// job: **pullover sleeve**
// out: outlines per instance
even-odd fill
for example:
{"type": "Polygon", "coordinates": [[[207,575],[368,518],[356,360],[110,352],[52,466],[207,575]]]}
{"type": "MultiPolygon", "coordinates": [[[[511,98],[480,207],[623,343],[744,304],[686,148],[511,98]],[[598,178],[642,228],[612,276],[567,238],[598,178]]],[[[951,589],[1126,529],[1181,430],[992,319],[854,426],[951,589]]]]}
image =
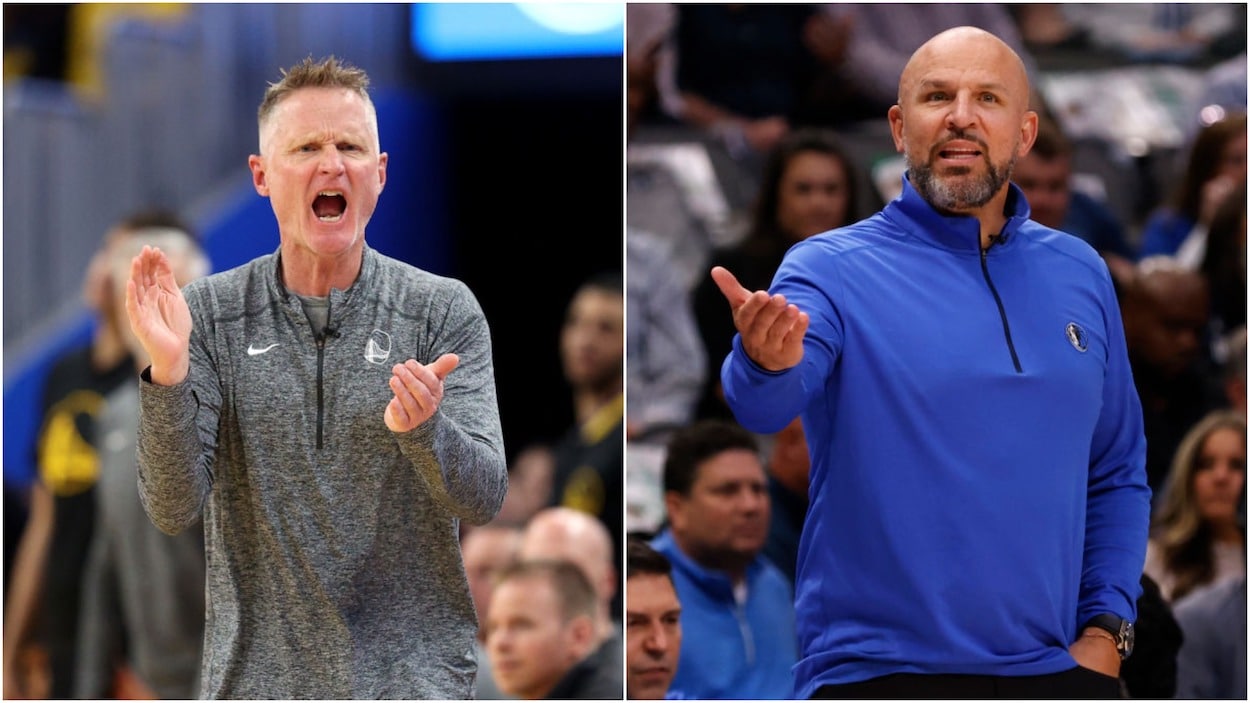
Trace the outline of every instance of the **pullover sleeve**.
{"type": "Polygon", "coordinates": [[[507,489],[507,470],[496,394],[489,326],[476,299],[465,285],[457,282],[456,290],[427,364],[445,353],[456,353],[460,363],[445,379],[444,396],[438,411],[427,421],[409,432],[398,435],[400,448],[436,501],[458,517],[474,524],[486,523],[498,513],[507,489]]]}
{"type": "Polygon", "coordinates": [[[780,431],[805,409],[815,395],[824,392],[826,381],[840,353],[842,336],[842,325],[828,288],[836,285],[836,271],[830,271],[829,258],[820,256],[818,248],[799,244],[789,252],[778,271],[768,292],[780,294],[810,316],[810,324],[803,341],[804,355],[799,364],[792,368],[777,372],[768,371],[752,361],[743,348],[740,334],[734,334],[733,347],[721,366],[721,379],[725,397],[739,424],[754,432],[770,434],[780,431]]]}
{"type": "Polygon", "coordinates": [[[1107,345],[1107,371],[1103,387],[1103,406],[1091,443],[1084,555],[1076,627],[1081,626],[1097,614],[1108,613],[1132,620],[1136,619],[1136,601],[1142,592],[1140,582],[1147,546],[1151,492],[1145,479],[1145,443],[1142,411],[1130,368],[1119,309],[1109,276],[1104,269],[1104,303],[1107,345]]]}
{"type": "Polygon", "coordinates": [[[145,510],[153,524],[165,533],[173,535],[196,522],[212,489],[214,456],[216,452],[222,393],[215,367],[205,345],[208,323],[188,291],[184,291],[192,312],[193,328],[190,343],[190,370],[187,378],[174,386],[159,386],[151,382],[149,366],[141,375],[139,424],[137,435],[137,448],[140,497],[145,510]]]}

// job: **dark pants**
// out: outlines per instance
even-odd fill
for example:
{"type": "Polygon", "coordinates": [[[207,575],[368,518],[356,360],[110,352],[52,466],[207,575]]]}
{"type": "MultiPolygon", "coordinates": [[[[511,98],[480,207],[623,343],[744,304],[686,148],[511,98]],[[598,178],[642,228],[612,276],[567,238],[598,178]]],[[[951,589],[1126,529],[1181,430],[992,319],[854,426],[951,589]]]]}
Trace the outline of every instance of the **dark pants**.
{"type": "Polygon", "coordinates": [[[849,684],[821,686],[813,695],[814,699],[889,698],[1030,699],[1076,698],[1083,699],[1113,699],[1122,697],[1119,680],[1081,667],[1049,675],[1011,677],[1007,676],[905,674],[894,674],[849,684]]]}

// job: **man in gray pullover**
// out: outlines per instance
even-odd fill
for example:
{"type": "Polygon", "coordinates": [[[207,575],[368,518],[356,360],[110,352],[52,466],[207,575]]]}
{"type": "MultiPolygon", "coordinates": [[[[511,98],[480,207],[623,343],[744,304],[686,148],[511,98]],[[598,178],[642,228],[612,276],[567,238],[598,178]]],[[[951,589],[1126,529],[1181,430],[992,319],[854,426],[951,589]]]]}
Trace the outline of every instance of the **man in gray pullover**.
{"type": "Polygon", "coordinates": [[[471,698],[474,692],[476,619],[458,548],[459,520],[484,524],[500,509],[507,483],[488,325],[474,296],[464,284],[390,259],[365,245],[365,229],[386,180],[387,155],[380,151],[377,123],[364,72],[332,58],[295,65],[268,89],[259,109],[260,154],[249,158],[255,189],[270,200],[281,231],[278,252],[178,288],[163,253],[147,248],[133,261],[126,305],[131,326],[152,360],[140,383],[139,488],[148,515],[161,530],[174,534],[203,514],[208,579],[201,695],[210,698],[471,698]]]}

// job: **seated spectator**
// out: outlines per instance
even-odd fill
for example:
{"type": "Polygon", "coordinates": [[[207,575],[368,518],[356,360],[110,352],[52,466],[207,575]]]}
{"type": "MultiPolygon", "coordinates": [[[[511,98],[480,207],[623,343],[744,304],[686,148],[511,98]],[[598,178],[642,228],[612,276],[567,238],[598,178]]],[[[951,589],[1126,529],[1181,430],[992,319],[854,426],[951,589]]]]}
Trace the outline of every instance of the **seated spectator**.
{"type": "MultiPolygon", "coordinates": [[[[714,252],[708,269],[718,265],[733,271],[741,283],[750,290],[767,289],[785,252],[794,244],[808,237],[852,223],[859,204],[855,164],[832,131],[818,129],[803,129],[790,134],[769,154],[755,202],[750,229],[745,239],[734,247],[714,252]]],[[[719,368],[730,350],[736,330],[722,294],[710,275],[704,273],[694,291],[694,309],[709,367],[696,413],[699,418],[733,418],[720,391],[719,368]]]]}
{"type": "Polygon", "coordinates": [[[1178,448],[1160,508],[1154,520],[1144,570],[1158,583],[1165,598],[1174,603],[1203,587],[1246,575],[1246,547],[1243,514],[1246,497],[1246,418],[1227,410],[1212,413],[1189,430],[1178,448]]]}
{"type": "Polygon", "coordinates": [[[1200,274],[1185,269],[1167,257],[1152,257],[1138,263],[1123,282],[1120,300],[1126,342],[1136,388],[1141,402],[1147,446],[1147,478],[1157,504],[1170,466],[1183,434],[1209,412],[1223,405],[1216,372],[1210,365],[1206,331],[1210,307],[1206,282],[1200,274]]]}
{"type": "Polygon", "coordinates": [[[811,122],[813,113],[828,112],[812,102],[820,81],[841,58],[841,48],[847,40],[848,25],[823,13],[820,5],[698,3],[676,5],[669,42],[658,61],[656,82],[665,112],[680,121],[723,140],[731,156],[748,160],[768,153],[793,127],[811,122]]]}
{"type": "Polygon", "coordinates": [[[1229,194],[1239,188],[1244,189],[1247,175],[1247,119],[1244,111],[1223,118],[1201,129],[1189,150],[1186,168],[1169,202],[1154,211],[1145,224],[1139,249],[1140,257],[1175,254],[1188,236],[1208,230],[1216,210],[1229,194]]]}
{"type": "Polygon", "coordinates": [[[630,228],[626,234],[626,263],[629,274],[626,283],[626,335],[627,441],[663,444],[672,430],[693,420],[696,403],[708,373],[706,355],[695,321],[690,297],[671,258],[669,243],[655,234],[630,228]]]}
{"type": "Polygon", "coordinates": [[[1023,41],[1015,20],[1002,3],[822,3],[823,12],[845,25],[846,45],[837,66],[836,79],[845,84],[844,92],[852,97],[842,104],[848,120],[881,119],[897,100],[898,79],[913,52],[936,33],[959,26],[979,27],[999,37],[1012,48],[1025,64],[1033,86],[1038,83],[1035,61],[1023,41]]]}
{"type": "Polygon", "coordinates": [[[619,660],[622,648],[618,626],[620,621],[619,576],[615,561],[611,535],[598,519],[581,511],[558,506],[544,509],[534,515],[524,529],[518,547],[518,559],[525,561],[548,560],[564,560],[572,563],[583,571],[595,592],[597,605],[594,621],[596,647],[602,646],[608,651],[606,656],[619,660]]]}
{"type": "Polygon", "coordinates": [[[1244,575],[1187,596],[1177,603],[1174,610],[1183,632],[1184,641],[1178,654],[1176,699],[1247,699],[1247,594],[1246,579],[1244,575]]]}
{"type": "Polygon", "coordinates": [[[1093,45],[1132,61],[1184,64],[1226,55],[1227,37],[1234,36],[1240,23],[1241,47],[1245,46],[1245,10],[1239,16],[1234,3],[1094,3],[1062,3],[1061,7],[1065,18],[1071,26],[1087,34],[1093,45]]]}
{"type": "Polygon", "coordinates": [[[515,562],[521,538],[521,527],[496,521],[480,526],[469,527],[461,539],[461,549],[465,572],[477,616],[479,627],[475,646],[478,664],[477,679],[477,698],[484,700],[497,700],[509,698],[497,687],[485,648],[486,634],[486,625],[494,582],[498,574],[515,562]]]}
{"type": "Polygon", "coordinates": [[[673,564],[672,576],[682,608],[681,622],[683,637],[677,672],[671,686],[693,699],[781,699],[793,696],[792,668],[797,658],[792,588],[782,573],[760,554],[768,533],[769,505],[765,475],[754,434],[731,422],[706,419],[677,431],[668,445],[664,468],[665,497],[669,524],[650,544],[673,564]]]}
{"type": "Polygon", "coordinates": [[[622,698],[621,662],[619,657],[609,659],[595,645],[595,616],[598,605],[594,590],[580,569],[566,561],[516,562],[500,574],[493,591],[487,622],[487,648],[496,682],[505,693],[526,700],[549,699],[618,700],[622,698]]]}
{"type": "Polygon", "coordinates": [[[681,607],[672,579],[670,562],[641,539],[631,537],[627,543],[626,583],[626,694],[629,699],[662,699],[679,696],[674,692],[670,697],[670,685],[677,668],[682,636],[680,619],[681,607]]]}
{"type": "Polygon", "coordinates": [[[559,505],[580,510],[598,518],[613,536],[614,564],[623,553],[624,490],[624,357],[625,341],[624,280],[620,270],[594,274],[581,283],[568,301],[558,343],[562,371],[571,393],[574,421],[554,447],[554,464],[549,505],[559,505]]]}
{"type": "MultiPolygon", "coordinates": [[[[1182,245],[1178,258],[1183,260],[1188,252],[1197,263],[1195,267],[1207,280],[1211,294],[1211,334],[1217,339],[1232,330],[1246,326],[1247,283],[1246,253],[1247,233],[1247,196],[1244,182],[1241,187],[1234,190],[1216,210],[1207,234],[1193,233],[1182,245]]],[[[1222,364],[1227,361],[1226,350],[1217,348],[1213,349],[1215,362],[1222,364]]]]}
{"type": "Polygon", "coordinates": [[[1031,211],[1031,219],[1046,226],[1077,236],[1088,243],[1103,256],[1112,255],[1131,260],[1136,255],[1125,238],[1123,227],[1109,208],[1085,193],[1073,188],[1072,144],[1053,119],[1042,117],[1039,121],[1037,137],[1029,153],[1017,161],[1011,178],[1024,192],[1031,211]]]}

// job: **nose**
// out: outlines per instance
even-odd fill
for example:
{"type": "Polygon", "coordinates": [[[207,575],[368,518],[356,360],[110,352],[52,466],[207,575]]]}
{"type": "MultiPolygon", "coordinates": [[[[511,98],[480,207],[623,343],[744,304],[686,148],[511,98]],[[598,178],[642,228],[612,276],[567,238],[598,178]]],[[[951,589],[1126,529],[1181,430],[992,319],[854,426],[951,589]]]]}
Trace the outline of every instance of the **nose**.
{"type": "Polygon", "coordinates": [[[320,169],[323,173],[334,174],[341,173],[344,168],[342,157],[337,147],[331,145],[321,150],[321,156],[319,165],[320,169]]]}
{"type": "Polygon", "coordinates": [[[667,637],[664,630],[664,626],[656,625],[652,629],[645,643],[647,649],[653,653],[662,654],[668,650],[668,646],[667,637]]]}
{"type": "Polygon", "coordinates": [[[974,120],[974,113],[970,96],[964,93],[961,93],[951,100],[946,119],[947,125],[952,131],[958,131],[970,127],[974,120]]]}

